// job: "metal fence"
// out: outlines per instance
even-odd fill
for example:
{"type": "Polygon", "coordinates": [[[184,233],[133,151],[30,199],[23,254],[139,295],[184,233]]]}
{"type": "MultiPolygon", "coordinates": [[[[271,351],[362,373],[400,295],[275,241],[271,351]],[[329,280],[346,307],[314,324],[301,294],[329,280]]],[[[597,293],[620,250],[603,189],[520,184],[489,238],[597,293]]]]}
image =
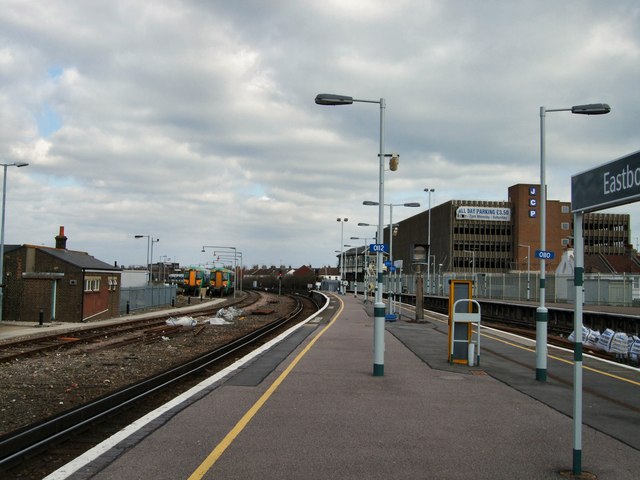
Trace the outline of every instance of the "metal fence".
{"type": "Polygon", "coordinates": [[[170,305],[176,298],[177,285],[154,285],[152,286],[134,287],[122,288],[120,294],[120,303],[119,308],[120,314],[124,314],[138,310],[160,306],[170,305]]]}
{"type": "MultiPolygon", "coordinates": [[[[471,280],[475,278],[473,296],[478,298],[519,301],[539,301],[539,272],[518,272],[505,274],[495,274],[469,273],[424,275],[424,295],[448,296],[449,280],[454,279],[471,280]]],[[[640,275],[584,274],[584,303],[592,305],[633,306],[640,306],[640,275]]],[[[547,274],[545,280],[545,302],[573,304],[575,298],[574,275],[563,275],[547,274]]],[[[405,275],[384,275],[384,291],[415,295],[416,283],[416,274],[405,275]]],[[[357,289],[362,292],[367,283],[358,282],[357,289]]],[[[373,286],[373,282],[368,282],[370,291],[373,286]]],[[[349,288],[354,289],[353,281],[349,288]]]]}

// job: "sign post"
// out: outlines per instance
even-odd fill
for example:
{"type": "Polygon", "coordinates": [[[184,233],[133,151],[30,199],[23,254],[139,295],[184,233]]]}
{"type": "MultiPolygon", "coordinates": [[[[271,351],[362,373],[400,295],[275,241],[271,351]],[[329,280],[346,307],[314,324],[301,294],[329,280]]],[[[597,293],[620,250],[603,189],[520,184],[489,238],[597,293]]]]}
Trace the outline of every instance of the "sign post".
{"type": "Polygon", "coordinates": [[[571,177],[571,199],[574,224],[574,257],[575,261],[574,274],[575,297],[574,310],[574,332],[575,342],[574,346],[573,405],[573,475],[580,475],[582,468],[582,385],[583,343],[582,333],[583,319],[582,305],[583,301],[584,261],[583,214],[635,202],[640,201],[640,150],[629,155],[571,177]]]}

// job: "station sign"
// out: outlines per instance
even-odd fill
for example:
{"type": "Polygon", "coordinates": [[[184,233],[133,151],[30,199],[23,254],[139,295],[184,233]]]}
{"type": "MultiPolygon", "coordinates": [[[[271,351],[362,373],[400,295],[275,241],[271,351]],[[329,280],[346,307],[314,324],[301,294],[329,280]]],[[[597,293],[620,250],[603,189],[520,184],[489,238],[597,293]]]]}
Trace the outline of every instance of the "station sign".
{"type": "Polygon", "coordinates": [[[640,200],[640,151],[626,156],[577,175],[572,176],[571,183],[571,203],[573,212],[586,212],[604,209],[640,200]]]}
{"type": "Polygon", "coordinates": [[[556,257],[555,256],[554,252],[551,251],[537,250],[535,252],[535,257],[540,259],[547,260],[552,260],[556,257]]]}
{"type": "Polygon", "coordinates": [[[377,252],[384,253],[388,253],[388,245],[386,244],[370,244],[369,249],[370,252],[375,253],[379,253],[377,252]]]}

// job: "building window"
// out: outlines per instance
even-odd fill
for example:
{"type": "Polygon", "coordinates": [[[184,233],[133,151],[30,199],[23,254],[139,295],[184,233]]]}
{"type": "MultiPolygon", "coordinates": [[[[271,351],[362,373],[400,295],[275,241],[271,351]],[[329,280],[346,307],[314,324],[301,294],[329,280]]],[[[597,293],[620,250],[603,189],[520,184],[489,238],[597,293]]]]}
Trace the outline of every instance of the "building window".
{"type": "Polygon", "coordinates": [[[570,241],[571,240],[567,238],[563,238],[561,241],[562,245],[565,246],[569,245],[570,241]]]}
{"type": "Polygon", "coordinates": [[[109,280],[109,290],[112,291],[116,291],[118,283],[117,282],[117,277],[109,277],[108,282],[109,280]]]}
{"type": "Polygon", "coordinates": [[[570,207],[567,205],[562,205],[561,208],[561,213],[565,214],[570,212],[570,207]]]}
{"type": "Polygon", "coordinates": [[[87,292],[98,292],[100,289],[100,278],[98,277],[89,277],[91,278],[86,278],[84,284],[84,291],[87,292]]]}
{"type": "Polygon", "coordinates": [[[562,222],[561,225],[561,229],[564,230],[569,230],[570,226],[568,222],[562,222]]]}

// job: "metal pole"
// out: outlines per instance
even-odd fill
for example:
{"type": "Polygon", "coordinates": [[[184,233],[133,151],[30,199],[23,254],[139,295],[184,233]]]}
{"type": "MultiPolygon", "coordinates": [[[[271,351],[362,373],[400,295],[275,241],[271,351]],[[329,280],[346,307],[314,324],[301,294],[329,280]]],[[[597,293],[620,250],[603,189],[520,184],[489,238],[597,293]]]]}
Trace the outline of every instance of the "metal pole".
{"type": "MultiPolygon", "coordinates": [[[[539,306],[536,311],[536,380],[545,382],[547,378],[547,337],[548,311],[545,305],[545,285],[546,277],[545,273],[546,265],[545,259],[541,255],[540,262],[540,271],[539,306]]],[[[544,106],[540,106],[540,111],[540,249],[545,252],[546,248],[546,181],[545,148],[545,124],[546,110],[544,106]]]]}
{"type": "Polygon", "coordinates": [[[577,476],[581,474],[582,441],[582,354],[583,350],[582,333],[583,320],[582,316],[584,256],[582,223],[583,219],[583,212],[576,212],[574,215],[574,234],[575,260],[574,277],[575,293],[574,316],[574,334],[575,338],[574,351],[574,369],[573,382],[574,386],[573,395],[573,474],[577,476]]]}
{"type": "Polygon", "coordinates": [[[529,302],[530,298],[530,269],[531,271],[530,264],[530,245],[520,244],[518,244],[519,247],[523,247],[527,248],[527,299],[529,302]]]}
{"type": "Polygon", "coordinates": [[[393,204],[389,204],[390,209],[389,232],[389,259],[390,265],[388,272],[389,272],[388,276],[389,296],[387,304],[387,309],[389,314],[394,314],[394,308],[395,294],[393,284],[391,277],[391,272],[393,264],[393,225],[392,218],[393,204]]]}
{"type": "Polygon", "coordinates": [[[147,248],[147,260],[148,274],[148,285],[150,285],[152,280],[152,271],[150,261],[150,249],[151,249],[150,245],[151,237],[150,235],[146,235],[148,241],[147,248]]]}
{"type": "Polygon", "coordinates": [[[355,264],[354,285],[354,298],[357,298],[357,292],[358,272],[358,248],[356,245],[355,250],[355,264]]]}
{"type": "MultiPolygon", "coordinates": [[[[385,306],[382,300],[382,290],[383,286],[382,273],[382,266],[383,256],[379,249],[376,253],[376,263],[377,274],[375,294],[374,313],[374,355],[373,376],[384,376],[384,352],[385,306]]],[[[383,244],[384,202],[384,115],[386,106],[384,98],[380,98],[380,129],[379,152],[379,198],[377,244],[383,244]]]]}
{"type": "Polygon", "coordinates": [[[427,255],[427,277],[428,293],[431,293],[431,287],[430,264],[431,260],[430,256],[431,238],[431,189],[428,192],[428,232],[427,255]]]}
{"type": "Polygon", "coordinates": [[[336,219],[341,223],[341,238],[340,243],[341,241],[340,256],[340,288],[339,290],[341,294],[345,294],[343,283],[345,274],[344,257],[344,251],[343,230],[344,222],[348,221],[348,218],[340,218],[336,219]]]}
{"type": "Polygon", "coordinates": [[[5,286],[4,263],[4,238],[5,216],[6,189],[7,175],[7,169],[8,165],[4,164],[3,167],[4,171],[3,180],[2,209],[1,229],[0,238],[0,321],[3,321],[4,290],[5,286]]]}

